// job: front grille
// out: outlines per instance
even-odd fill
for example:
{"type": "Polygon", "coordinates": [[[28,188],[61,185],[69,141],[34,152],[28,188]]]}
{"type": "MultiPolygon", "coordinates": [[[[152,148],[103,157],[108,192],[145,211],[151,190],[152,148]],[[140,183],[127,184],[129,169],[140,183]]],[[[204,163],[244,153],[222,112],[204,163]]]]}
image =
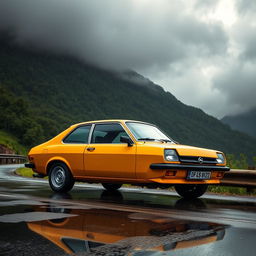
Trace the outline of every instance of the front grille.
{"type": "Polygon", "coordinates": [[[200,157],[202,160],[203,161],[199,161],[199,157],[200,156],[179,156],[180,162],[186,164],[215,164],[213,165],[217,164],[217,162],[216,158],[206,157],[200,157]]]}

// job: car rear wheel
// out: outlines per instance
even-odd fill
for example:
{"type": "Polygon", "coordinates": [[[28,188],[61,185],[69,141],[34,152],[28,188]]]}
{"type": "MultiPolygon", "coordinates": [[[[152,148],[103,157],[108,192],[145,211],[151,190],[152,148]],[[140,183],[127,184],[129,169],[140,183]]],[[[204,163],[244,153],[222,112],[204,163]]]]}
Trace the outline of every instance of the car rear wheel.
{"type": "Polygon", "coordinates": [[[102,185],[106,190],[111,191],[115,191],[119,189],[120,187],[121,189],[122,184],[116,184],[106,183],[102,183],[102,185]]]}
{"type": "Polygon", "coordinates": [[[60,163],[54,163],[51,167],[49,173],[49,183],[52,190],[56,192],[66,192],[70,191],[73,187],[74,183],[74,179],[70,171],[67,166],[63,163],[59,162],[60,163]]]}
{"type": "Polygon", "coordinates": [[[206,191],[208,187],[208,185],[206,184],[181,184],[179,185],[175,185],[175,189],[178,194],[184,198],[189,199],[194,199],[199,197],[203,195],[206,191]]]}

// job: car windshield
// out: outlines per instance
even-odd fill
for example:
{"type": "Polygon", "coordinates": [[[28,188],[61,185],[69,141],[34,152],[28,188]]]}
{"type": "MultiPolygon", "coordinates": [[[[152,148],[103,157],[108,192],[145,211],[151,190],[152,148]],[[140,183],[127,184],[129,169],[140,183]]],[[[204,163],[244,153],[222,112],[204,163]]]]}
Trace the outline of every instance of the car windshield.
{"type": "Polygon", "coordinates": [[[128,127],[133,134],[137,140],[154,141],[170,142],[175,143],[173,140],[166,135],[160,130],[155,126],[143,123],[131,122],[126,122],[127,127],[128,127]]]}

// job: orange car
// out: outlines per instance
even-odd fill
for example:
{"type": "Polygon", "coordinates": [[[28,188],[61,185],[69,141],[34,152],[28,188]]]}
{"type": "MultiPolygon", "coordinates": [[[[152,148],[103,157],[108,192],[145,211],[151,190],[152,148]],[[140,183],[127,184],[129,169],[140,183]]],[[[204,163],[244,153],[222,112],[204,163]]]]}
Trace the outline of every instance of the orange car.
{"type": "Polygon", "coordinates": [[[229,171],[224,154],[219,151],[187,146],[178,144],[154,125],[144,122],[124,120],[103,120],[86,122],[73,125],[52,139],[31,149],[28,156],[30,162],[24,166],[31,168],[41,176],[49,176],[49,183],[53,191],[62,192],[66,192],[72,189],[75,181],[82,181],[92,183],[101,183],[105,189],[112,190],[119,189],[124,183],[133,184],[150,187],[159,187],[164,188],[174,185],[178,194],[186,198],[195,198],[204,194],[207,189],[208,184],[218,184],[223,176],[225,171],[229,171]]]}

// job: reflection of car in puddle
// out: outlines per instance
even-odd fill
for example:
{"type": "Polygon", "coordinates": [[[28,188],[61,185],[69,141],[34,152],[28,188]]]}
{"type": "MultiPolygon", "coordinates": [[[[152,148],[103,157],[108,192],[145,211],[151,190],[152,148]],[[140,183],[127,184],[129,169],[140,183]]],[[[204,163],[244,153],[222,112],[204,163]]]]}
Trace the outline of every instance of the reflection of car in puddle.
{"type": "MultiPolygon", "coordinates": [[[[200,245],[217,241],[223,239],[225,232],[225,226],[219,224],[187,221],[180,220],[158,216],[150,214],[135,213],[131,212],[106,209],[74,209],[68,207],[65,209],[59,209],[59,212],[69,212],[78,216],[67,218],[63,218],[58,220],[47,220],[28,223],[29,229],[43,236],[61,248],[67,253],[90,252],[98,252],[102,255],[106,255],[103,252],[114,250],[115,251],[122,251],[123,255],[130,254],[141,251],[166,251],[200,245]]],[[[46,209],[48,211],[52,209],[56,212],[57,206],[55,204],[55,208],[51,206],[46,209]]]]}
{"type": "Polygon", "coordinates": [[[198,198],[190,200],[189,200],[182,198],[178,200],[177,200],[175,204],[175,208],[178,209],[203,209],[207,208],[207,205],[202,200],[198,198]]]}
{"type": "Polygon", "coordinates": [[[123,201],[123,197],[121,192],[119,191],[112,191],[104,190],[101,194],[101,200],[115,202],[121,202],[123,201]]]}

